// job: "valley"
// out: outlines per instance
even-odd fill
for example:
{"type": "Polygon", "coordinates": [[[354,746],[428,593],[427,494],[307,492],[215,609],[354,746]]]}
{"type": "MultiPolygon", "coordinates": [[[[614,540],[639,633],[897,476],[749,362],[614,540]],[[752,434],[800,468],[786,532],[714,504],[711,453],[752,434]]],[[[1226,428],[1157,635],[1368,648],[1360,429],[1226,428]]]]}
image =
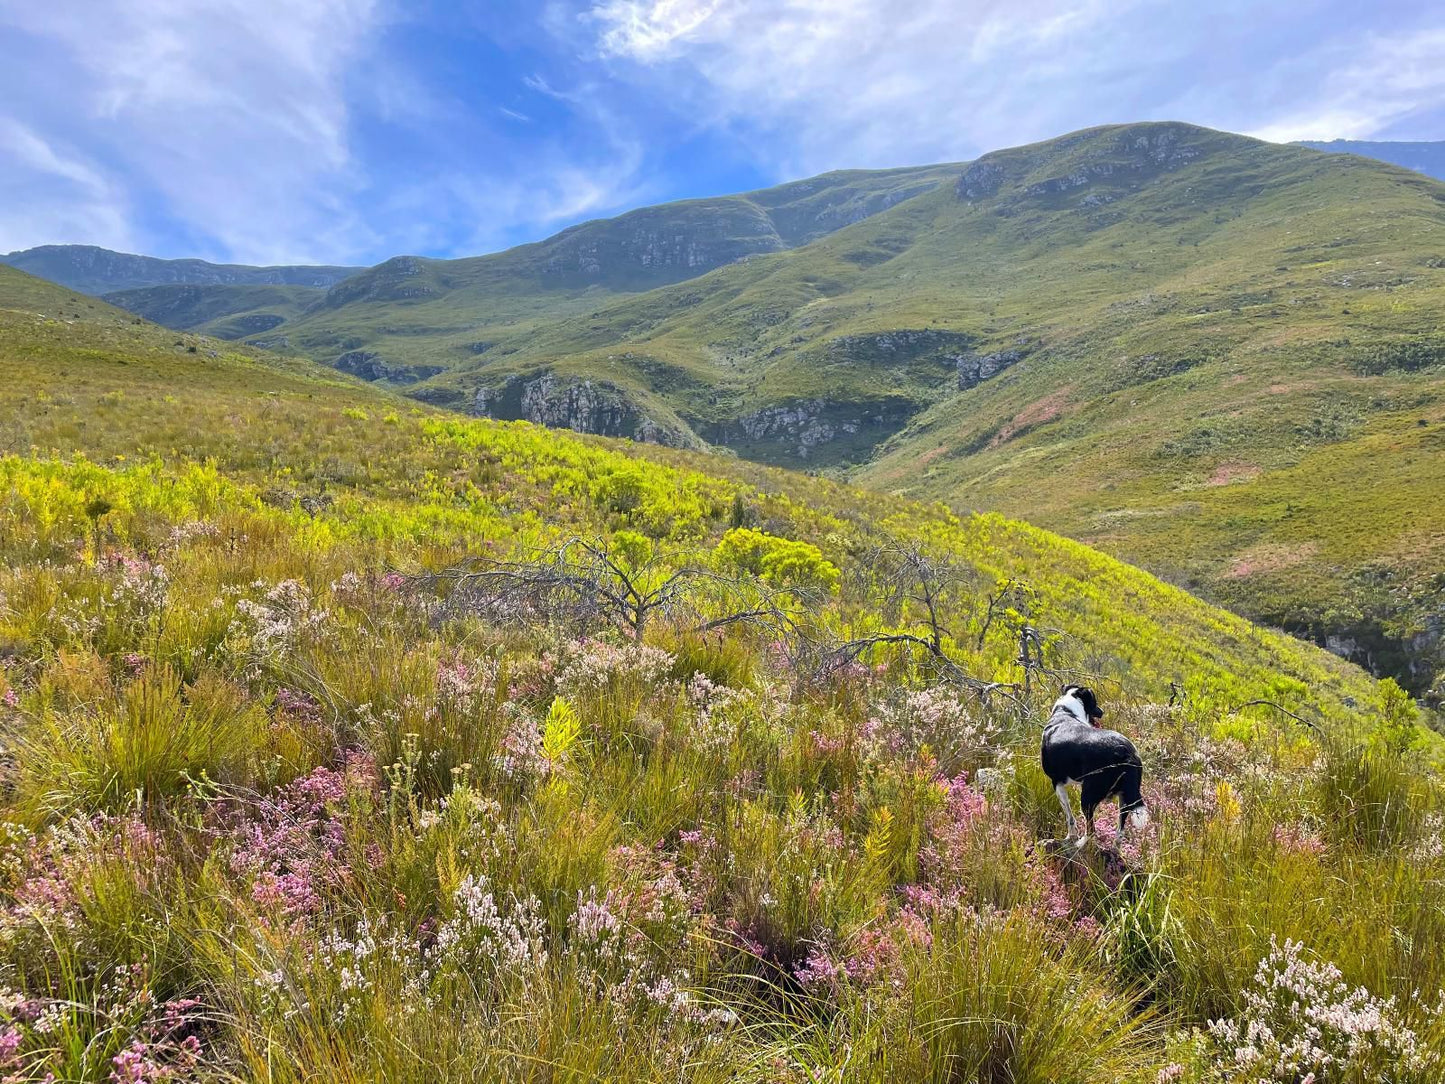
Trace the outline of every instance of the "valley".
{"type": "Polygon", "coordinates": [[[727,449],[747,459],[832,473],[886,490],[1025,518],[1104,548],[1241,613],[1303,634],[1438,700],[1442,653],[1440,482],[1445,300],[1445,185],[1391,165],[1172,124],[1097,128],[955,166],[832,175],[737,197],[665,205],[573,228],[546,241],[492,256],[446,261],[399,257],[330,286],[162,285],[108,294],[112,301],[171,326],[313,358],[438,407],[680,447],[727,449]]]}

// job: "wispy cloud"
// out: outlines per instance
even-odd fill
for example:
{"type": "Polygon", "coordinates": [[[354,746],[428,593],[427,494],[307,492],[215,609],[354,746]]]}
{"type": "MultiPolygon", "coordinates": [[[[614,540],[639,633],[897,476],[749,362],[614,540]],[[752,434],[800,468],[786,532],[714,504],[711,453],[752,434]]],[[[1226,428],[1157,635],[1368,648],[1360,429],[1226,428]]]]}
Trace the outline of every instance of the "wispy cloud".
{"type": "Polygon", "coordinates": [[[73,151],[59,148],[14,119],[0,118],[0,160],[7,164],[0,172],[0,251],[47,243],[63,237],[86,238],[94,243],[121,248],[131,245],[134,239],[127,222],[124,198],[95,166],[73,151]]]}
{"type": "Polygon", "coordinates": [[[720,123],[747,126],[784,174],[848,165],[889,165],[962,157],[1099,123],[1168,117],[1282,137],[1337,125],[1345,135],[1370,134],[1402,116],[1445,107],[1445,66],[1440,63],[1445,16],[1424,1],[1386,5],[1374,15],[1394,36],[1371,40],[1360,23],[1371,14],[1346,0],[1311,0],[1289,5],[1210,0],[1184,6],[1168,0],[595,0],[578,15],[592,30],[595,54],[635,81],[666,86],[665,99],[720,123]]]}
{"type": "Polygon", "coordinates": [[[1320,93],[1316,99],[1251,131],[1260,138],[1278,141],[1366,138],[1445,102],[1445,15],[1439,29],[1385,36],[1368,35],[1350,50],[1340,50],[1333,63],[1321,63],[1320,93]]]}
{"type": "MultiPolygon", "coordinates": [[[[345,85],[348,68],[364,51],[381,14],[376,0],[127,0],[67,0],[66,4],[0,0],[0,28],[10,40],[24,40],[31,48],[7,48],[9,74],[4,78],[10,122],[88,145],[95,160],[90,188],[134,191],[138,201],[163,205],[166,213],[222,254],[249,260],[301,259],[320,249],[344,249],[354,228],[335,193],[353,181],[345,85]]],[[[30,201],[33,214],[57,214],[30,201]]],[[[116,204],[115,215],[136,210],[116,204]]],[[[69,197],[59,191],[54,202],[62,205],[69,197]]]]}

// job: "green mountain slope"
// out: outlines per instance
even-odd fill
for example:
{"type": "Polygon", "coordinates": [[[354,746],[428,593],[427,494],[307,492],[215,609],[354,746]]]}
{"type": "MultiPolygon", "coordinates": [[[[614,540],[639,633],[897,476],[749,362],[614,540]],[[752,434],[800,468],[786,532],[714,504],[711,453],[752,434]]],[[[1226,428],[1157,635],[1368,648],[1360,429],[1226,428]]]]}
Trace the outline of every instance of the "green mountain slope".
{"type": "MultiPolygon", "coordinates": [[[[956,517],[944,510],[741,461],[557,433],[523,424],[456,419],[307,362],[276,357],[197,337],[187,339],[103,307],[82,320],[38,312],[37,295],[49,292],[61,308],[75,295],[10,272],[0,278],[0,442],[13,453],[14,499],[33,502],[56,485],[76,487],[79,503],[59,517],[43,515],[58,540],[88,491],[131,492],[126,509],[164,508],[171,479],[209,461],[211,508],[278,510],[264,532],[299,530],[318,541],[430,552],[432,561],[468,551],[484,538],[492,552],[522,549],[559,532],[639,531],[679,557],[702,552],[739,521],[819,546],[821,556],[845,569],[856,565],[881,527],[971,566],[980,592],[964,596],[948,649],[958,663],[988,681],[1018,678],[1015,620],[1029,620],[1048,630],[1048,663],[1086,669],[1137,696],[1166,696],[1172,681],[1218,709],[1264,696],[1292,708],[1347,719],[1350,705],[1374,702],[1373,681],[1319,648],[1260,629],[1084,546],[996,516],[956,517]],[[984,624],[989,585],[1010,580],[1029,584],[1029,598],[996,626],[984,624]]],[[[830,622],[862,631],[876,629],[879,615],[839,600],[830,622]]]]}
{"type": "Polygon", "coordinates": [[[707,440],[771,462],[845,467],[870,461],[857,477],[869,484],[1029,518],[1107,547],[1253,616],[1309,633],[1425,693],[1439,671],[1442,616],[1435,437],[1445,349],[1435,331],[1445,313],[1445,186],[1390,166],[1173,124],[1102,129],[982,158],[944,186],[803,248],[748,261],[513,338],[411,390],[413,394],[473,410],[654,437],[707,440]]]}
{"type": "Polygon", "coordinates": [[[237,339],[264,333],[299,315],[323,297],[326,291],[320,287],[277,285],[212,285],[170,284],[110,292],[102,295],[105,301],[161,325],[179,330],[196,331],[226,339],[237,339]]]}
{"type": "MultiPolygon", "coordinates": [[[[1322,305],[1322,294],[1410,284],[1412,297],[1434,298],[1433,238],[1441,207],[1435,185],[1389,167],[1270,145],[1180,124],[1103,129],[987,157],[942,187],[805,247],[721,269],[697,281],[598,306],[591,312],[496,344],[416,392],[461,403],[515,375],[546,372],[607,379],[680,415],[697,435],[785,462],[848,463],[860,459],[857,427],[878,442],[924,406],[953,397],[960,384],[984,383],[1027,355],[1086,354],[1112,327],[1134,334],[1141,355],[1167,350],[1203,355],[1256,335],[1261,305],[1277,327],[1330,335],[1356,327],[1367,336],[1381,330],[1322,305]],[[1147,298],[1167,282],[1170,295],[1149,312],[1147,298]]],[[[1114,386],[1143,381],[1167,367],[1195,361],[1172,356],[1103,377],[1114,386]]]]}
{"type": "MultiPolygon", "coordinates": [[[[719,267],[800,246],[938,186],[952,172],[947,166],[885,171],[845,171],[743,195],[668,204],[576,226],[546,240],[489,256],[452,261],[399,256],[336,286],[304,316],[252,339],[258,344],[300,352],[329,363],[351,353],[351,367],[367,366],[398,383],[414,382],[419,375],[466,366],[504,340],[524,339],[564,316],[588,313],[611,298],[691,279],[719,267]]],[[[510,344],[492,356],[511,353],[510,344]]]]}
{"type": "Polygon", "coordinates": [[[361,269],[356,267],[309,265],[260,267],[216,264],[197,259],[164,259],[118,252],[89,245],[47,245],[0,255],[0,262],[84,293],[100,295],[117,291],[169,284],[294,285],[322,288],[331,286],[361,269]]]}

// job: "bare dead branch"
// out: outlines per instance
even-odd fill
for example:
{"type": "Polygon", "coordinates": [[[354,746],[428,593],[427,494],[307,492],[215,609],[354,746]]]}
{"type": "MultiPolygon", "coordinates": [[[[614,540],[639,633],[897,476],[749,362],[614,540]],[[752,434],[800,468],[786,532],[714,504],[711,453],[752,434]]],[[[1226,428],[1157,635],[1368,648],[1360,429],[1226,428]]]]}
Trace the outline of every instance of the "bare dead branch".
{"type": "Polygon", "coordinates": [[[1230,710],[1228,714],[1233,715],[1238,713],[1249,707],[1260,706],[1269,707],[1313,730],[1318,731],[1320,727],[1315,722],[1308,720],[1272,701],[1263,699],[1256,699],[1244,703],[1230,710]]]}

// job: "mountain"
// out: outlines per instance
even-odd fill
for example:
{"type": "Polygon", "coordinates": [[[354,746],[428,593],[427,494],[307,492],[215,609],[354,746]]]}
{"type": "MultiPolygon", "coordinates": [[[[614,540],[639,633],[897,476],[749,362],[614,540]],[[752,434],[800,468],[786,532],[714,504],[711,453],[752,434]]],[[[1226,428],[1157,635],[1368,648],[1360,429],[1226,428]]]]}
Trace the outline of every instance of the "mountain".
{"type": "MultiPolygon", "coordinates": [[[[1262,630],[1084,546],[993,515],[961,519],[940,508],[736,459],[556,432],[521,424],[459,418],[320,365],[202,336],[181,335],[6,267],[0,272],[0,447],[27,451],[0,456],[8,471],[53,477],[92,491],[130,492],[112,529],[142,545],[158,529],[139,518],[172,515],[187,501],[201,501],[213,516],[260,514],[252,544],[298,528],[319,547],[417,546],[418,557],[492,537],[494,546],[523,546],[541,521],[552,530],[639,531],[676,550],[679,557],[741,521],[817,545],[840,567],[852,567],[885,523],[902,538],[931,539],[991,578],[1024,577],[1036,583],[1031,613],[1069,636],[1048,650],[1131,680],[1139,695],[1166,695],[1173,680],[1205,693],[1249,699],[1287,674],[1317,695],[1324,710],[1344,720],[1349,703],[1374,697],[1373,683],[1359,670],[1305,643],[1262,630]],[[214,473],[198,490],[175,480],[197,469],[214,473]],[[1181,670],[1181,660],[1197,657],[1216,661],[1181,670]],[[311,528],[292,515],[313,508],[311,528]]],[[[975,632],[957,642],[958,658],[992,674],[1017,654],[1012,636],[975,632]]],[[[15,500],[45,500],[44,488],[14,491],[15,500]]],[[[851,602],[823,596],[840,621],[851,602]]],[[[866,611],[845,619],[876,622],[866,611]]],[[[64,514],[44,521],[61,530],[64,514]]]]}
{"type": "Polygon", "coordinates": [[[1301,141],[1298,145],[1333,153],[1346,153],[1369,157],[1404,167],[1445,181],[1445,141],[1362,141],[1338,139],[1331,141],[1301,141]]]}
{"type": "MultiPolygon", "coordinates": [[[[567,316],[585,314],[614,299],[697,278],[713,270],[797,248],[898,205],[945,183],[956,167],[936,166],[914,169],[840,172],[743,195],[687,201],[639,210],[611,219],[580,224],[544,241],[488,256],[456,260],[435,260],[402,255],[335,286],[306,313],[251,341],[369,372],[395,383],[408,383],[458,367],[466,368],[503,338],[523,339],[567,316]]],[[[696,442],[678,422],[668,421],[667,432],[676,440],[696,442]]],[[[630,413],[629,405],[612,396],[622,414],[630,413]]],[[[619,421],[608,432],[633,431],[619,421]]],[[[507,345],[491,359],[512,352],[507,345]]]]}
{"type": "Polygon", "coordinates": [[[394,259],[347,280],[250,343],[297,352],[432,403],[474,413],[696,448],[721,447],[764,462],[843,472],[880,489],[1023,517],[1105,548],[1245,614],[1304,634],[1426,695],[1445,668],[1441,483],[1438,435],[1445,286],[1445,187],[1376,160],[1269,143],[1177,123],[1100,127],[948,167],[828,176],[743,196],[672,204],[580,226],[537,244],[471,260],[394,259]]]}
{"type": "Polygon", "coordinates": [[[122,253],[87,245],[45,245],[0,256],[0,262],[83,293],[98,295],[125,290],[166,285],[282,285],[327,288],[345,279],[362,268],[334,266],[285,266],[263,267],[217,264],[197,259],[165,259],[122,253]]]}
{"type": "Polygon", "coordinates": [[[1436,328],[1445,316],[1445,187],[1390,165],[1173,124],[1112,126],[985,156],[895,205],[798,247],[761,253],[643,293],[553,291],[511,271],[569,237],[484,261],[497,277],[457,282],[451,265],[395,261],[342,285],[329,301],[273,333],[321,359],[404,384],[413,396],[464,410],[691,446],[720,445],[765,462],[856,470],[864,483],[1030,519],[1103,546],[1251,616],[1299,631],[1427,693],[1441,669],[1443,522],[1430,494],[1442,480],[1434,444],[1442,384],[1436,328]],[[1368,471],[1365,493],[1351,471],[1368,471]]]}

